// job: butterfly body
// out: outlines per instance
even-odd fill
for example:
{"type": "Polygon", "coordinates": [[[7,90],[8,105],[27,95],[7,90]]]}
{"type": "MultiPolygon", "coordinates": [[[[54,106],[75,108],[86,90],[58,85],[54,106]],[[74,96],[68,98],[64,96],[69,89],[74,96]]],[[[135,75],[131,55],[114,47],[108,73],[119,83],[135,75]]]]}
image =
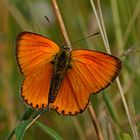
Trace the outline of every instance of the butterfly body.
{"type": "Polygon", "coordinates": [[[68,49],[60,48],[56,43],[49,39],[41,35],[29,32],[22,32],[17,36],[16,43],[16,51],[17,61],[19,65],[21,71],[24,75],[25,79],[23,81],[21,91],[21,96],[24,102],[29,106],[35,109],[43,109],[48,108],[56,110],[59,114],[68,115],[75,115],[78,113],[83,112],[88,104],[90,95],[97,93],[101,91],[110,85],[115,79],[119,73],[121,69],[121,61],[117,58],[111,55],[101,52],[90,50],[76,50],[68,51],[68,49]]]}
{"type": "Polygon", "coordinates": [[[52,64],[53,64],[53,74],[51,80],[50,88],[49,93],[49,102],[52,103],[55,99],[55,98],[57,95],[61,85],[63,78],[65,75],[68,69],[69,67],[70,69],[70,54],[66,51],[68,50],[62,49],[61,49],[59,53],[56,56],[52,64]]]}

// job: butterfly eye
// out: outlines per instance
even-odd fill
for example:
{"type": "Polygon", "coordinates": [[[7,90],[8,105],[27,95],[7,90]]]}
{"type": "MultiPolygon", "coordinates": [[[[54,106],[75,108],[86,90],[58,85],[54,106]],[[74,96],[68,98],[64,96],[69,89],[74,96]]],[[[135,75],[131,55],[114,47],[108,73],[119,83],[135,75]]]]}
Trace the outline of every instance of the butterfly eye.
{"type": "Polygon", "coordinates": [[[70,45],[63,45],[62,48],[63,49],[67,51],[68,52],[70,52],[70,48],[68,46],[70,45]]]}

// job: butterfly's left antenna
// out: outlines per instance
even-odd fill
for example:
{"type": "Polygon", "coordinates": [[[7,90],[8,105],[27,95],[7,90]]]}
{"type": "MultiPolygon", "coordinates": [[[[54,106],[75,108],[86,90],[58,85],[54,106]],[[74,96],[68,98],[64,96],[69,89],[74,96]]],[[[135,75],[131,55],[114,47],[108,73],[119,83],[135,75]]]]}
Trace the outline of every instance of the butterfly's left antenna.
{"type": "Polygon", "coordinates": [[[46,16],[45,15],[46,20],[50,23],[50,21],[48,17],[46,16]]]}

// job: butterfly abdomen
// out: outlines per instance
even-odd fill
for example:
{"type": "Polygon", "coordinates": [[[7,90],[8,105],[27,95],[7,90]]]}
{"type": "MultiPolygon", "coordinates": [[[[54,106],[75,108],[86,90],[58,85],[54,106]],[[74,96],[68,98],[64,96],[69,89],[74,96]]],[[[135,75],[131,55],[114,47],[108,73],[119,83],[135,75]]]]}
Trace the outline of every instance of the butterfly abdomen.
{"type": "Polygon", "coordinates": [[[64,50],[61,50],[56,56],[54,62],[52,63],[54,66],[53,74],[51,79],[49,95],[49,102],[52,103],[55,99],[60,88],[63,78],[65,75],[69,65],[70,60],[70,56],[68,52],[64,50]]]}

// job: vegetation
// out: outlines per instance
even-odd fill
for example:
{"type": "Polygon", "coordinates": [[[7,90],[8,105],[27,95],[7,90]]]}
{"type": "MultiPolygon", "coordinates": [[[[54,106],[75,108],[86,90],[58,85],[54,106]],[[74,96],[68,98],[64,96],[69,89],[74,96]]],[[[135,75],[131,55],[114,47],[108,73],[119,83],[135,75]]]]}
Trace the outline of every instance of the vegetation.
{"type": "Polygon", "coordinates": [[[73,49],[81,49],[81,48],[106,52],[110,53],[110,49],[113,55],[121,59],[122,63],[122,69],[118,79],[108,88],[98,94],[91,96],[90,101],[91,105],[90,107],[81,114],[74,116],[60,116],[54,111],[49,111],[38,115],[38,112],[34,112],[26,107],[20,97],[20,93],[19,91],[22,83],[23,77],[19,70],[16,60],[15,39],[17,34],[22,31],[29,31],[41,34],[55,41],[60,47],[65,43],[63,36],[55,14],[55,9],[53,9],[53,0],[25,0],[21,1],[15,0],[0,0],[0,79],[0,139],[3,140],[13,131],[16,135],[17,140],[23,139],[28,140],[48,140],[52,139],[59,140],[63,139],[66,140],[97,140],[95,139],[104,140],[138,140],[140,133],[140,77],[140,40],[140,31],[139,27],[140,21],[140,1],[138,0],[89,0],[81,1],[83,0],[73,0],[69,1],[61,0],[57,1],[65,25],[71,42],[77,41],[97,32],[100,32],[100,34],[72,44],[73,49]],[[32,121],[34,117],[38,121],[32,121]],[[100,129],[94,129],[99,125],[100,129]],[[98,132],[103,135],[99,137],[98,132]],[[23,121],[18,124],[19,120],[23,121]],[[31,112],[32,116],[29,118],[31,112]],[[92,113],[97,116],[94,117],[92,113]],[[94,107],[90,110],[91,106],[94,107]]]}

